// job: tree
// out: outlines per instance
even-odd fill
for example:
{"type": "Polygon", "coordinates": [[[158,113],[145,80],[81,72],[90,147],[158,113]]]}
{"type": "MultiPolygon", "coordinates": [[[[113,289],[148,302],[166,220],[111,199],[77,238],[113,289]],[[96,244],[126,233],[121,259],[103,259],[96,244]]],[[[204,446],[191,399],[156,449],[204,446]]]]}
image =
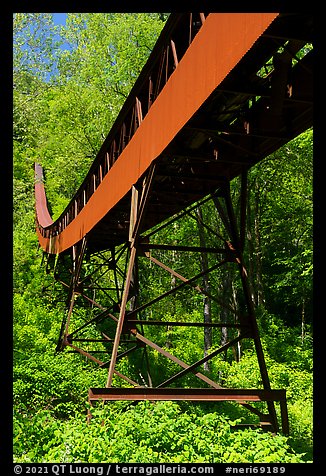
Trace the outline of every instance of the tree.
{"type": "Polygon", "coordinates": [[[13,19],[13,90],[14,108],[13,112],[14,118],[14,140],[19,142],[28,141],[29,145],[36,145],[38,136],[37,132],[39,124],[42,120],[40,108],[40,103],[45,92],[48,87],[47,79],[53,71],[56,61],[56,54],[59,42],[55,40],[56,28],[53,24],[52,15],[48,13],[15,13],[13,19]]]}
{"type": "Polygon", "coordinates": [[[271,312],[281,314],[284,321],[290,324],[296,324],[298,315],[305,317],[307,311],[311,319],[312,270],[312,131],[308,130],[253,168],[250,173],[249,227],[250,236],[248,251],[251,278],[255,277],[255,286],[258,291],[256,295],[256,304],[261,305],[271,312]]]}
{"type": "MultiPolygon", "coordinates": [[[[203,295],[204,312],[203,310],[204,318],[204,323],[208,324],[212,324],[211,307],[211,300],[209,296],[211,293],[211,289],[209,277],[208,275],[203,275],[203,289],[207,294],[203,295]]],[[[200,242],[200,246],[204,248],[206,247],[206,242],[205,233],[203,225],[203,220],[202,211],[199,206],[196,210],[199,238],[200,242]]],[[[212,327],[204,327],[204,356],[207,355],[209,350],[212,345],[212,327]]],[[[204,272],[209,268],[208,263],[208,258],[206,253],[202,251],[200,260],[201,262],[201,271],[204,272]]],[[[210,369],[209,361],[204,363],[204,369],[209,371],[210,369]]]]}
{"type": "Polygon", "coordinates": [[[164,24],[158,14],[81,13],[68,13],[66,25],[61,27],[60,33],[66,47],[60,52],[55,82],[49,91],[46,99],[48,118],[42,129],[38,142],[41,160],[47,172],[47,181],[50,191],[49,200],[55,204],[57,197],[61,196],[60,210],[55,210],[56,217],[63,209],[82,181],[108,133],[148,56],[164,24]]]}

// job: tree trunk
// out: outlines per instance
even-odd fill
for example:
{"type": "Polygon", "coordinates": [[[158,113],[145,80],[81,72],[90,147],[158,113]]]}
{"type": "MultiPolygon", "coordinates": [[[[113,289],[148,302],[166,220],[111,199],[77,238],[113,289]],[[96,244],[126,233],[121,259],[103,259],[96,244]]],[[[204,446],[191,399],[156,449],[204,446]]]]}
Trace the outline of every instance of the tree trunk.
{"type": "Polygon", "coordinates": [[[303,298],[302,302],[301,319],[301,339],[302,345],[304,340],[305,334],[305,299],[303,298]]]}
{"type": "Polygon", "coordinates": [[[255,197],[254,212],[254,223],[255,245],[255,250],[254,254],[256,258],[256,267],[255,265],[256,270],[255,274],[256,278],[256,285],[257,289],[256,296],[256,305],[259,306],[265,304],[264,290],[263,286],[262,271],[262,251],[261,247],[260,224],[260,213],[259,204],[260,198],[258,189],[256,189],[255,197]]]}
{"type": "MultiPolygon", "coordinates": [[[[204,228],[202,224],[203,220],[202,213],[199,207],[196,210],[200,243],[200,247],[206,247],[206,241],[205,237],[204,228]]],[[[212,327],[204,327],[204,356],[208,355],[208,351],[212,345],[212,327]]],[[[211,323],[211,299],[207,296],[203,296],[204,312],[204,323],[211,323]]],[[[201,271],[203,272],[208,269],[208,260],[206,252],[202,252],[200,257],[201,267],[201,271]]],[[[204,291],[210,294],[210,284],[208,275],[204,275],[202,284],[204,291]]],[[[210,362],[208,361],[204,363],[204,370],[210,371],[210,362]]]]}
{"type": "MultiPolygon", "coordinates": [[[[231,272],[228,268],[224,268],[223,272],[223,276],[221,288],[222,294],[222,300],[225,304],[229,305],[231,300],[230,299],[230,292],[232,285],[232,279],[231,272]]],[[[221,346],[225,345],[228,341],[228,327],[221,327],[221,346]]],[[[227,323],[230,321],[229,310],[222,306],[221,311],[221,322],[227,323]]],[[[227,355],[227,351],[224,351],[224,360],[226,360],[227,355]]]]}
{"type": "Polygon", "coordinates": [[[252,186],[248,187],[247,218],[247,242],[248,260],[247,258],[248,266],[248,276],[252,291],[252,298],[255,306],[264,305],[265,301],[262,274],[262,256],[260,232],[260,211],[259,204],[260,198],[259,185],[256,179],[252,186]],[[254,193],[250,193],[253,187],[254,187],[254,193]]]}
{"type": "MultiPolygon", "coordinates": [[[[239,309],[237,295],[236,289],[234,285],[234,279],[232,279],[231,287],[232,289],[232,305],[234,309],[239,309]]],[[[241,358],[241,341],[238,341],[236,345],[232,347],[234,358],[237,361],[235,362],[239,362],[241,358]]],[[[240,334],[240,330],[238,330],[238,335],[240,334]]]]}
{"type": "MultiPolygon", "coordinates": [[[[167,325],[166,328],[166,340],[165,345],[168,349],[172,347],[172,343],[171,339],[172,335],[172,326],[167,325]]],[[[176,278],[172,273],[171,275],[171,289],[175,288],[176,284],[176,278]]],[[[174,301],[171,307],[173,316],[174,314],[175,316],[175,308],[174,301]]],[[[176,252],[172,250],[173,262],[175,262],[176,254],[176,252]]]]}

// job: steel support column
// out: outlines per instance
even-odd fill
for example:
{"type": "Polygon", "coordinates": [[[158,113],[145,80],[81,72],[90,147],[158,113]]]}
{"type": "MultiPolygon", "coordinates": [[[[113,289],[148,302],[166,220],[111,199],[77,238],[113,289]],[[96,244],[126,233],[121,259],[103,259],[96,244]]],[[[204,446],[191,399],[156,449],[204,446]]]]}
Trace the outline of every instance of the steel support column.
{"type": "Polygon", "coordinates": [[[155,168],[155,165],[152,165],[149,170],[148,174],[144,180],[140,200],[139,199],[139,192],[135,186],[132,189],[132,194],[130,216],[129,241],[130,241],[130,255],[127,274],[122,297],[119,316],[112,352],[107,382],[107,387],[111,387],[120,339],[124,324],[126,312],[126,307],[129,296],[131,281],[134,274],[134,270],[136,261],[137,247],[141,225],[149,196],[149,193],[155,168]]]}
{"type": "MultiPolygon", "coordinates": [[[[230,228],[230,237],[234,246],[235,256],[238,266],[241,278],[243,291],[246,302],[248,314],[248,318],[251,328],[260,370],[262,382],[265,390],[271,390],[270,382],[259,333],[255,312],[255,308],[249,283],[247,271],[244,265],[243,255],[241,251],[244,247],[245,228],[244,209],[243,202],[246,202],[247,177],[245,173],[242,177],[241,197],[242,201],[240,220],[241,220],[241,232],[239,233],[235,214],[232,202],[229,185],[224,188],[224,196],[230,228]]],[[[274,403],[272,400],[267,403],[272,424],[275,431],[278,431],[278,423],[274,403]]]]}

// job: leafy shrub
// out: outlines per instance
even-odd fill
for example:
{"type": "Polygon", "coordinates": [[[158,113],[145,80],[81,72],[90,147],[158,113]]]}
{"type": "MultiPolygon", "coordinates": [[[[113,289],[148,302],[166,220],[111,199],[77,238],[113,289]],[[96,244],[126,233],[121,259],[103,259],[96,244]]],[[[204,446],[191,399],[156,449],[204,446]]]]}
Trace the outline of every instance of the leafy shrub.
{"type": "Polygon", "coordinates": [[[304,462],[303,455],[297,454],[290,448],[286,437],[250,429],[239,431],[232,431],[235,422],[215,412],[199,415],[195,412],[181,412],[179,405],[172,402],[142,402],[135,406],[119,402],[105,406],[98,404],[92,411],[92,417],[90,424],[86,423],[85,415],[79,414],[62,423],[50,416],[48,412],[39,412],[33,416],[33,426],[29,415],[18,415],[15,420],[15,460],[20,461],[47,462],[125,462],[134,463],[181,462],[205,463],[214,462],[283,462],[304,462]]]}
{"type": "Polygon", "coordinates": [[[83,371],[79,361],[66,354],[58,354],[55,356],[49,352],[42,354],[32,354],[30,358],[22,361],[14,366],[14,381],[13,385],[14,401],[15,406],[21,411],[37,411],[47,409],[51,409],[55,411],[54,415],[60,417],[67,417],[67,416],[84,410],[87,399],[87,389],[97,382],[100,387],[103,383],[98,380],[101,375],[93,369],[92,364],[86,363],[83,371]]]}
{"type": "Polygon", "coordinates": [[[306,452],[306,458],[312,460],[313,442],[313,407],[312,402],[305,400],[299,400],[288,404],[289,422],[291,433],[290,443],[292,448],[298,452],[306,452]]]}

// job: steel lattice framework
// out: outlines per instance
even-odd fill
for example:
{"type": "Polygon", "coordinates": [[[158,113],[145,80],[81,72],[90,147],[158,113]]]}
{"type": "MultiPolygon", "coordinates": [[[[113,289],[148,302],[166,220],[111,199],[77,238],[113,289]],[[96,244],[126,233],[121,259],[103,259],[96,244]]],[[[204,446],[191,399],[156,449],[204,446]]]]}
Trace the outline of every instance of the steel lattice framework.
{"type": "Polygon", "coordinates": [[[276,432],[279,427],[275,402],[279,402],[282,432],[289,432],[285,390],[271,389],[255,314],[255,308],[244,259],[247,200],[247,173],[249,168],[312,125],[312,17],[302,14],[228,14],[184,13],[171,14],[148,60],[82,184],[61,216],[53,222],[47,209],[42,167],[35,166],[35,186],[38,238],[56,279],[67,291],[67,312],[62,324],[56,350],[80,353],[108,372],[106,387],[89,389],[89,401],[93,403],[99,400],[149,400],[236,401],[258,417],[261,425],[276,432]],[[224,388],[218,378],[213,379],[208,364],[218,359],[230,349],[234,351],[242,340],[252,340],[256,354],[262,389],[224,388]],[[221,329],[227,329],[228,339],[191,363],[184,361],[174,349],[162,344],[161,333],[179,328],[194,332],[193,338],[216,334],[219,339],[221,329]],[[166,315],[171,317],[171,304],[179,297],[195,308],[195,303],[202,307],[202,299],[209,299],[218,311],[211,321],[188,320],[176,321],[157,312],[156,307],[166,305],[166,315]],[[211,238],[205,243],[198,238],[195,245],[168,239],[168,227],[176,227],[186,216],[194,221],[196,229],[202,228],[211,238]],[[237,273],[242,296],[239,310],[219,293],[217,283],[226,267],[237,273]],[[171,282],[154,295],[145,281],[154,269],[171,282]],[[182,269],[175,269],[171,255],[186,256],[185,260],[193,260],[193,276],[184,276],[182,269]],[[219,229],[212,229],[204,218],[205,205],[212,206],[219,217],[219,229]],[[231,181],[237,177],[241,183],[238,206],[231,192],[231,181]],[[158,361],[157,356],[167,362],[159,372],[151,372],[158,361]],[[119,364],[134,357],[134,368],[119,364]],[[254,402],[265,402],[267,412],[256,406],[254,402]],[[205,285],[210,278],[216,284],[213,290],[205,285]],[[116,387],[122,379],[124,388],[116,387]]]}

